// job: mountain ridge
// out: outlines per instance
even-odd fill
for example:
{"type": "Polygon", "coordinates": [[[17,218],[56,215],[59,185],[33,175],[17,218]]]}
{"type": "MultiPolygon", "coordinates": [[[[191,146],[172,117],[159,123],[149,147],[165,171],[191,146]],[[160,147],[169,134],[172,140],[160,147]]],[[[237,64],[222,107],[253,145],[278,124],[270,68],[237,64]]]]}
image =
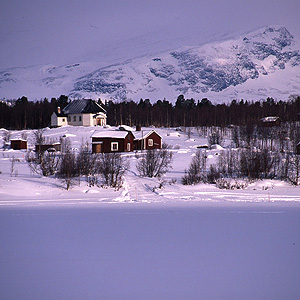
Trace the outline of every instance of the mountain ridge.
{"type": "Polygon", "coordinates": [[[198,99],[206,97],[217,102],[225,102],[234,99],[257,100],[264,99],[268,96],[284,100],[291,94],[298,94],[300,87],[300,44],[286,28],[278,25],[264,27],[236,38],[220,42],[215,42],[199,46],[185,46],[175,50],[138,57],[119,63],[106,65],[102,62],[81,62],[60,66],[49,65],[7,69],[0,72],[0,97],[19,97],[24,94],[30,98],[56,97],[61,94],[65,94],[73,98],[95,98],[110,99],[119,101],[128,100],[137,101],[141,98],[148,98],[154,101],[165,98],[174,103],[179,94],[198,99]]]}

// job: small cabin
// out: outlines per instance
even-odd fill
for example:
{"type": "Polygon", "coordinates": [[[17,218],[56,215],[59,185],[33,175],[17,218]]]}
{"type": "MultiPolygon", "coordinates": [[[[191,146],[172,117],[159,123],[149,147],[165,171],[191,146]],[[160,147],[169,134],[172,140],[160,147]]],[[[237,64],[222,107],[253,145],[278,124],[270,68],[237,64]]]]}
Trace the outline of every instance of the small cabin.
{"type": "Polygon", "coordinates": [[[268,127],[279,126],[281,125],[281,119],[279,117],[273,116],[267,116],[269,117],[265,117],[260,120],[261,121],[261,125],[264,127],[268,127]]]}
{"type": "Polygon", "coordinates": [[[92,153],[103,153],[124,152],[129,152],[133,151],[134,147],[134,137],[131,131],[121,131],[117,130],[113,131],[109,130],[110,131],[102,131],[96,132],[91,136],[92,140],[92,153]]]}
{"type": "Polygon", "coordinates": [[[46,152],[44,151],[52,152],[61,151],[61,144],[59,143],[55,143],[51,144],[44,144],[38,145],[40,144],[35,145],[35,152],[46,152]]]}
{"type": "Polygon", "coordinates": [[[21,139],[12,139],[14,140],[10,140],[11,144],[11,149],[16,150],[28,149],[27,148],[27,140],[21,139]]]}
{"type": "Polygon", "coordinates": [[[134,142],[134,150],[144,150],[161,149],[162,147],[162,137],[154,130],[150,130],[152,131],[142,131],[134,132],[135,139],[134,142]]]}

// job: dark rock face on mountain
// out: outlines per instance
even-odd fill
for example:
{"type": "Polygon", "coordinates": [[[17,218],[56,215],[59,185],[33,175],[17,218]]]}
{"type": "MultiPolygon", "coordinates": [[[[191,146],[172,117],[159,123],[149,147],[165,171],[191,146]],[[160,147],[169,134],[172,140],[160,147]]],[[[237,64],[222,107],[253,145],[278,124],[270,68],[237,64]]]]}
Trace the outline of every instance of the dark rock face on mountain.
{"type": "Polygon", "coordinates": [[[162,54],[156,58],[144,58],[124,64],[100,69],[78,79],[74,85],[74,92],[95,92],[101,94],[109,94],[118,99],[132,98],[136,91],[141,89],[145,90],[145,95],[166,86],[179,93],[186,94],[201,94],[209,92],[221,92],[229,87],[241,85],[250,79],[255,79],[283,69],[289,64],[294,67],[299,66],[300,62],[300,51],[292,48],[294,41],[293,37],[285,27],[267,27],[249,34],[239,39],[180,50],[162,54]]]}
{"type": "Polygon", "coordinates": [[[26,68],[17,68],[0,71],[0,91],[14,91],[18,86],[22,94],[33,91],[37,91],[42,95],[37,97],[49,97],[49,92],[55,92],[55,96],[65,94],[73,97],[102,98],[106,99],[125,100],[131,99],[137,101],[141,98],[148,98],[154,101],[164,98],[173,101],[180,94],[197,99],[208,97],[221,101],[239,98],[250,99],[264,98],[268,96],[286,98],[293,93],[299,93],[300,87],[300,44],[285,27],[275,26],[269,26],[232,40],[212,43],[197,47],[186,47],[164,53],[137,58],[123,63],[106,66],[95,62],[84,62],[62,66],[49,66],[26,68]]]}

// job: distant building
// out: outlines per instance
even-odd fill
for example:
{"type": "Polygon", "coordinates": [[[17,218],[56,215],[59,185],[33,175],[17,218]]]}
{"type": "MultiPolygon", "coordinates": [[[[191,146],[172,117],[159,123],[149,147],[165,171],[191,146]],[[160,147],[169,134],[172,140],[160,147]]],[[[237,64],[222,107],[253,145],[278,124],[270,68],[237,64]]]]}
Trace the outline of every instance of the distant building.
{"type": "Polygon", "coordinates": [[[83,99],[79,100],[75,100],[70,102],[61,112],[59,108],[58,111],[53,113],[51,117],[51,126],[55,127],[60,126],[66,125],[81,126],[105,126],[107,117],[106,114],[106,110],[100,105],[93,100],[89,99],[83,99]]]}
{"type": "Polygon", "coordinates": [[[61,151],[61,143],[57,142],[56,143],[50,144],[44,144],[38,145],[40,144],[35,145],[35,151],[38,152],[43,152],[47,151],[50,152],[61,151]]]}
{"type": "Polygon", "coordinates": [[[267,116],[269,117],[265,117],[261,119],[261,125],[265,127],[280,126],[281,124],[281,119],[279,117],[275,116],[267,116]]]}
{"type": "Polygon", "coordinates": [[[16,150],[17,150],[27,149],[27,141],[23,139],[12,139],[11,141],[10,139],[11,145],[11,149],[16,150]]]}

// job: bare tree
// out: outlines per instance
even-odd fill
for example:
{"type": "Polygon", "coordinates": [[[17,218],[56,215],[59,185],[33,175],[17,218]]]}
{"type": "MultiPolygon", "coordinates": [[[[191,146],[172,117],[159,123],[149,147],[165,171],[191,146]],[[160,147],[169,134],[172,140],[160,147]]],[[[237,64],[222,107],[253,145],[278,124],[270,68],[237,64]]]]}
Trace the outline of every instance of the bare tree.
{"type": "Polygon", "coordinates": [[[238,126],[234,126],[232,130],[232,141],[233,143],[236,148],[240,148],[241,144],[240,132],[240,128],[238,126]]]}
{"type": "Polygon", "coordinates": [[[5,130],[3,133],[3,149],[6,150],[9,144],[9,143],[11,136],[11,132],[9,130],[5,130]]]}
{"type": "Polygon", "coordinates": [[[294,185],[300,185],[300,156],[299,154],[291,153],[288,156],[287,154],[286,167],[286,176],[287,181],[288,181],[294,185]]]}
{"type": "Polygon", "coordinates": [[[212,132],[208,137],[208,142],[210,147],[211,146],[215,144],[222,145],[224,144],[224,139],[220,133],[219,131],[214,131],[216,132],[212,132]]]}
{"type": "Polygon", "coordinates": [[[95,173],[96,159],[96,155],[92,154],[90,148],[91,150],[89,143],[82,143],[78,154],[76,158],[76,163],[79,175],[83,175],[87,177],[92,174],[95,173]]]}
{"type": "Polygon", "coordinates": [[[34,173],[45,176],[55,175],[58,169],[59,164],[60,160],[60,155],[55,152],[47,152],[49,151],[41,152],[37,152],[35,153],[31,151],[28,151],[25,156],[25,158],[32,173],[34,173]]]}
{"type": "Polygon", "coordinates": [[[182,183],[185,185],[190,185],[199,183],[200,181],[204,181],[205,174],[206,168],[206,162],[207,156],[206,158],[206,153],[199,150],[198,150],[192,160],[187,170],[185,170],[185,174],[182,178],[182,183]]]}
{"type": "Polygon", "coordinates": [[[71,149],[67,149],[62,155],[61,157],[60,164],[58,170],[58,176],[64,181],[66,185],[66,189],[69,190],[69,189],[73,183],[73,180],[77,175],[76,161],[75,154],[71,149]]]}
{"type": "Polygon", "coordinates": [[[16,175],[15,171],[16,173],[15,167],[17,160],[14,156],[10,159],[11,163],[11,177],[12,177],[15,172],[16,175]]]}
{"type": "Polygon", "coordinates": [[[170,146],[166,145],[168,144],[163,144],[162,149],[148,150],[147,150],[146,154],[137,161],[136,167],[138,172],[140,176],[147,177],[160,177],[164,174],[172,167],[171,164],[173,160],[173,154],[170,150],[170,146]]]}
{"type": "Polygon", "coordinates": [[[37,158],[41,163],[43,157],[42,156],[42,148],[41,146],[45,143],[45,139],[44,135],[45,129],[39,129],[35,131],[34,132],[34,139],[35,145],[39,146],[38,147],[38,151],[36,152],[37,158]]]}
{"type": "Polygon", "coordinates": [[[119,189],[122,186],[123,182],[123,177],[129,167],[129,163],[128,160],[121,156],[121,154],[117,153],[102,153],[98,155],[97,172],[100,174],[104,181],[106,185],[119,189]]]}

